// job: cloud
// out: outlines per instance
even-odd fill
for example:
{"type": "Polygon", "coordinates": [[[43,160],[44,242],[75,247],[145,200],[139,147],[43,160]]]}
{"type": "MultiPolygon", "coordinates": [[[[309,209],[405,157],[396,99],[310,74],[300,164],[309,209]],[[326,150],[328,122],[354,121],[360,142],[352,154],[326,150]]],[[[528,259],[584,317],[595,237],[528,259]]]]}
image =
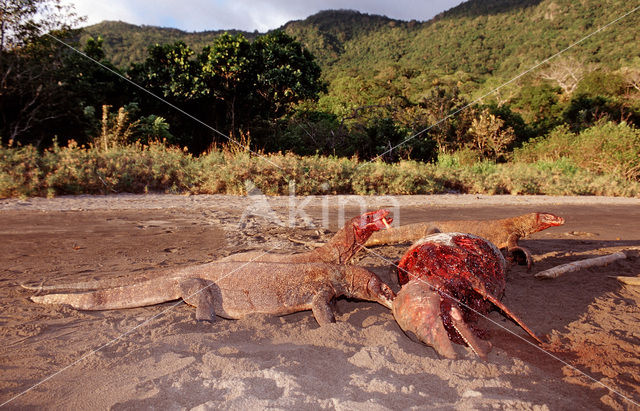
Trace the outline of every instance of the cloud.
{"type": "Polygon", "coordinates": [[[190,0],[186,1],[164,0],[112,0],[108,2],[96,2],[92,0],[64,0],[63,3],[74,4],[77,13],[88,17],[87,24],[93,24],[105,20],[121,20],[130,23],[173,27],[189,31],[195,31],[229,29],[238,29],[248,31],[257,30],[261,32],[276,28],[291,20],[303,19],[321,10],[334,9],[354,9],[364,13],[385,15],[389,17],[404,20],[415,19],[421,21],[428,20],[437,14],[462,2],[461,0],[438,0],[422,1],[400,0],[393,1],[385,0],[211,0],[190,0]]]}

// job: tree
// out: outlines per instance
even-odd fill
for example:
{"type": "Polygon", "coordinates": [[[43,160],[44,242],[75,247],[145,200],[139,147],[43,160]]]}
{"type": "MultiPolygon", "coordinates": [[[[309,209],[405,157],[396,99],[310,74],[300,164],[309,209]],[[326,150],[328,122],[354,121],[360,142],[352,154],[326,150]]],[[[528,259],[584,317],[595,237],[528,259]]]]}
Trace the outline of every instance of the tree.
{"type": "Polygon", "coordinates": [[[635,89],[636,92],[640,92],[640,68],[630,67],[622,67],[621,71],[625,84],[628,89],[635,89]]]}
{"type": "Polygon", "coordinates": [[[33,42],[45,32],[69,32],[71,28],[82,20],[76,16],[71,6],[61,4],[61,0],[0,0],[0,55],[5,52],[21,48],[33,42]]]}
{"type": "Polygon", "coordinates": [[[286,113],[294,104],[307,99],[315,100],[320,92],[326,91],[326,86],[320,81],[321,71],[320,67],[316,64],[314,56],[300,44],[281,30],[277,30],[260,37],[252,44],[252,58],[256,75],[255,92],[261,97],[263,109],[267,115],[277,118],[286,113]]]}
{"type": "Polygon", "coordinates": [[[250,119],[249,100],[253,91],[252,87],[256,74],[251,63],[251,45],[243,35],[232,35],[225,33],[217,38],[211,46],[206,46],[198,58],[202,77],[205,87],[205,93],[213,97],[224,105],[228,123],[228,128],[232,138],[236,135],[236,125],[241,126],[250,119]]]}
{"type": "Polygon", "coordinates": [[[134,82],[163,100],[162,101],[141,90],[137,90],[132,99],[136,100],[139,104],[141,116],[159,116],[163,117],[175,132],[173,142],[188,146],[197,152],[206,149],[211,143],[211,134],[210,130],[166,104],[165,101],[176,106],[207,124],[216,127],[215,102],[208,96],[209,90],[202,80],[200,63],[195,57],[195,52],[182,41],[171,44],[155,45],[148,48],[148,56],[143,63],[132,65],[127,74],[134,82]]]}
{"type": "MultiPolygon", "coordinates": [[[[128,74],[136,83],[180,108],[232,138],[242,131],[250,131],[265,123],[273,130],[273,121],[293,111],[296,103],[306,99],[316,99],[323,86],[320,80],[320,70],[313,58],[300,44],[282,32],[274,32],[251,43],[242,35],[222,34],[197,54],[183,42],[149,47],[149,55],[143,63],[133,65],[128,74]]],[[[210,131],[144,93],[139,93],[138,99],[148,114],[162,115],[171,125],[177,139],[197,151],[206,149],[212,143],[210,131]]]]}
{"type": "Polygon", "coordinates": [[[61,5],[58,0],[34,0],[14,1],[0,0],[0,139],[8,141],[13,140],[26,143],[38,143],[53,137],[49,130],[53,128],[63,132],[83,122],[81,108],[73,106],[74,98],[68,98],[73,86],[69,81],[68,63],[73,52],[49,37],[41,35],[45,32],[52,32],[56,37],[68,40],[73,33],[70,26],[78,21],[69,7],[61,5]]]}
{"type": "Polygon", "coordinates": [[[419,104],[424,113],[425,126],[424,129],[428,129],[428,134],[437,143],[438,152],[443,153],[450,153],[463,147],[469,139],[468,132],[471,122],[475,115],[475,109],[471,107],[463,109],[467,104],[466,100],[461,96],[457,87],[449,88],[437,86],[431,90],[430,96],[422,99],[419,104]]]}
{"type": "Polygon", "coordinates": [[[569,57],[559,57],[550,62],[547,68],[540,72],[540,78],[554,82],[564,91],[565,95],[570,96],[574,91],[584,76],[592,70],[592,68],[586,66],[576,59],[569,57]]]}
{"type": "Polygon", "coordinates": [[[133,65],[127,73],[136,83],[157,96],[166,99],[175,104],[181,104],[200,96],[203,92],[203,86],[196,81],[200,69],[192,57],[196,53],[181,40],[172,44],[157,45],[149,47],[148,56],[144,63],[133,65]]]}
{"type": "Polygon", "coordinates": [[[335,114],[317,110],[309,104],[302,104],[296,111],[279,122],[282,129],[273,145],[267,145],[266,149],[270,151],[290,151],[300,155],[311,155],[315,154],[348,156],[353,155],[355,151],[347,152],[343,151],[345,142],[349,139],[346,131],[340,126],[340,122],[335,114]]]}
{"type": "Polygon", "coordinates": [[[479,152],[484,157],[495,160],[499,159],[503,159],[509,145],[515,140],[515,136],[513,128],[509,126],[505,127],[505,122],[500,118],[489,112],[489,109],[485,109],[473,120],[469,131],[473,138],[470,144],[471,147],[479,152]]]}
{"type": "Polygon", "coordinates": [[[595,70],[585,75],[578,85],[575,90],[576,95],[600,96],[616,98],[624,94],[625,86],[625,80],[623,76],[619,74],[603,70],[595,70]]]}

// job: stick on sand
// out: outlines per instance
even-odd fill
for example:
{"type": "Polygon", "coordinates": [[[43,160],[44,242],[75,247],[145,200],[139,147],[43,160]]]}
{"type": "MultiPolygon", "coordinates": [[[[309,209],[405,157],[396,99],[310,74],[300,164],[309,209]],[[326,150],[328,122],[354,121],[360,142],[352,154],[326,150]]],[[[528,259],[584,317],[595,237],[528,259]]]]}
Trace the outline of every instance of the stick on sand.
{"type": "Polygon", "coordinates": [[[533,276],[539,279],[547,279],[556,278],[564,273],[576,271],[585,268],[597,266],[603,266],[620,259],[625,259],[626,257],[625,252],[617,252],[612,254],[599,257],[591,258],[561,265],[552,268],[538,273],[533,276]]]}

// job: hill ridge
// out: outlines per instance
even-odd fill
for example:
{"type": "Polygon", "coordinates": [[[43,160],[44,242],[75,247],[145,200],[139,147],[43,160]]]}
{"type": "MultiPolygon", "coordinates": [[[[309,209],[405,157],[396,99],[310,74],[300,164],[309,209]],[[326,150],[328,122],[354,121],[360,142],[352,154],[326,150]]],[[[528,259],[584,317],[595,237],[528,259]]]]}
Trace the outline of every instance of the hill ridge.
{"type": "MultiPolygon", "coordinates": [[[[408,69],[452,74],[459,70],[475,76],[494,75],[501,72],[514,72],[545,58],[611,20],[629,8],[623,0],[609,0],[605,4],[592,0],[576,3],[566,0],[472,0],[463,3],[426,21],[402,20],[347,9],[323,10],[304,19],[290,21],[278,28],[295,37],[315,55],[327,79],[332,79],[347,71],[360,73],[391,65],[399,65],[408,69]]],[[[158,43],[184,41],[197,51],[221,33],[241,34],[251,40],[263,33],[238,30],[213,30],[189,32],[178,29],[110,21],[106,21],[85,28],[84,39],[89,35],[103,35],[106,55],[117,66],[123,67],[144,60],[148,46],[158,43]]],[[[592,45],[594,50],[585,53],[585,60],[614,67],[638,55],[636,46],[640,41],[638,31],[632,28],[640,23],[636,13],[581,45],[582,49],[592,45]],[[619,44],[615,49],[609,44],[619,44]]]]}

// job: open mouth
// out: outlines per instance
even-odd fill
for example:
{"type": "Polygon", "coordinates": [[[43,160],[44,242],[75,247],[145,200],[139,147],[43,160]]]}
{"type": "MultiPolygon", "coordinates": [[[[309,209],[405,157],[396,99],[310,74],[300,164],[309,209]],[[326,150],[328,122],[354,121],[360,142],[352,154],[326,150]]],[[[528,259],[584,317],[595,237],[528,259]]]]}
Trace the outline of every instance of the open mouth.
{"type": "Polygon", "coordinates": [[[393,217],[389,217],[390,211],[382,209],[377,211],[368,213],[362,216],[359,222],[356,227],[361,230],[368,229],[372,229],[377,230],[385,228],[390,228],[390,225],[393,221],[393,217]]]}

